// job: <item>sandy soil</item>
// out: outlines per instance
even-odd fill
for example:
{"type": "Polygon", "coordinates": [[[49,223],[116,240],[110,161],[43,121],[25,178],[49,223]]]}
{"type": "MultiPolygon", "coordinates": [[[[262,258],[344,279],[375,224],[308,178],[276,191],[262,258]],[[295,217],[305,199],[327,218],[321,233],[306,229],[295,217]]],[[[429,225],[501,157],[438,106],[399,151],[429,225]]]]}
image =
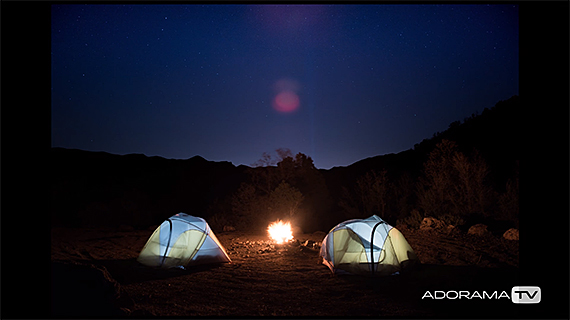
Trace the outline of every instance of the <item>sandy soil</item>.
{"type": "Polygon", "coordinates": [[[493,236],[478,237],[458,232],[452,233],[412,230],[401,230],[421,261],[421,265],[407,274],[378,278],[358,276],[335,276],[319,261],[318,250],[301,245],[305,240],[322,241],[326,233],[302,234],[296,235],[296,241],[286,245],[277,246],[270,242],[266,235],[254,235],[237,232],[215,233],[233,261],[229,264],[181,269],[157,270],[140,265],[135,259],[151,234],[151,230],[72,229],[52,229],[51,240],[52,280],[52,307],[56,315],[88,317],[93,315],[88,308],[63,309],[69,299],[83,301],[81,289],[64,289],[64,279],[76,284],[82,281],[61,266],[82,265],[104,272],[105,276],[114,286],[115,294],[112,302],[118,311],[114,316],[146,317],[183,316],[332,316],[424,317],[517,317],[518,308],[508,300],[439,300],[421,299],[426,290],[464,290],[507,291],[518,282],[518,243],[493,236]]]}

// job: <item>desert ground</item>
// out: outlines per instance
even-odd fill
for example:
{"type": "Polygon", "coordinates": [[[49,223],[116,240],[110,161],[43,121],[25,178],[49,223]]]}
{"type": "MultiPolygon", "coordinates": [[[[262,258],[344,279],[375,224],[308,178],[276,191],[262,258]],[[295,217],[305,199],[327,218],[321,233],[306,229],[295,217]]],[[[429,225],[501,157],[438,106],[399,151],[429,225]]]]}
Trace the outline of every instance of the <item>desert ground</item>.
{"type": "Polygon", "coordinates": [[[518,281],[518,241],[507,240],[498,235],[476,236],[459,231],[413,230],[399,227],[421,262],[415,269],[402,274],[376,278],[351,275],[335,275],[319,261],[318,246],[311,245],[312,240],[318,245],[326,233],[296,234],[294,240],[284,245],[275,245],[266,234],[248,234],[240,232],[215,232],[233,262],[226,264],[165,270],[149,268],[138,263],[136,259],[154,229],[136,230],[130,228],[97,229],[51,228],[52,316],[81,318],[98,317],[193,317],[198,316],[253,317],[257,316],[314,317],[482,317],[486,318],[521,317],[518,307],[508,299],[465,299],[447,300],[421,299],[426,291],[451,290],[509,291],[518,281]]]}

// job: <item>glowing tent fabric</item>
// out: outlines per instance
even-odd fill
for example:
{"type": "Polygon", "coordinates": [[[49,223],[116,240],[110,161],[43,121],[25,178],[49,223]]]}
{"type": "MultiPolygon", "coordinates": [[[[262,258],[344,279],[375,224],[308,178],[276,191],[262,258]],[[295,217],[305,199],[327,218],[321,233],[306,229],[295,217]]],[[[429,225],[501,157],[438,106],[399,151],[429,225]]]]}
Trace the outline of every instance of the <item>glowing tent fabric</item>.
{"type": "Polygon", "coordinates": [[[389,225],[378,216],[374,215],[366,219],[354,219],[343,222],[334,227],[324,238],[320,253],[323,259],[322,263],[329,267],[333,273],[367,274],[372,275],[390,275],[403,270],[419,261],[414,252],[400,231],[389,225]]]}
{"type": "Polygon", "coordinates": [[[204,219],[183,213],[178,213],[164,221],[153,233],[139,254],[137,261],[145,265],[153,267],[166,267],[164,268],[216,263],[222,263],[231,262],[231,260],[207,223],[204,219]]]}

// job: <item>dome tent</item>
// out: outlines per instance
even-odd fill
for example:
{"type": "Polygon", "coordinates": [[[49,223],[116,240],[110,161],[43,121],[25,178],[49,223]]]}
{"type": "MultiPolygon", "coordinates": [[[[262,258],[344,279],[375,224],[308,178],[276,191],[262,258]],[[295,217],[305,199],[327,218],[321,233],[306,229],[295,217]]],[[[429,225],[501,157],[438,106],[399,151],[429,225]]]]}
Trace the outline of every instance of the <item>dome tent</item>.
{"type": "Polygon", "coordinates": [[[322,263],[329,267],[333,273],[342,274],[389,275],[399,272],[415,264],[418,260],[413,250],[400,231],[389,225],[378,216],[374,215],[366,219],[354,219],[343,222],[334,227],[324,238],[320,253],[323,259],[322,263]]]}
{"type": "Polygon", "coordinates": [[[183,213],[178,213],[165,220],[153,233],[139,254],[137,261],[145,265],[153,267],[181,267],[203,264],[232,262],[206,221],[200,217],[196,217],[183,213]]]}

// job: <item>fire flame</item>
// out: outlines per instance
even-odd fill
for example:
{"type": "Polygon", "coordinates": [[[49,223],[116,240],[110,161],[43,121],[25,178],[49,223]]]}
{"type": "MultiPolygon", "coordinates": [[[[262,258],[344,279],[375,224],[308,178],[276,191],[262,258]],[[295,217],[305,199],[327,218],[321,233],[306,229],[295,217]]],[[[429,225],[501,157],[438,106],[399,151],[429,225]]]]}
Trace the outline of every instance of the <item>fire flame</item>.
{"type": "Polygon", "coordinates": [[[271,239],[275,240],[277,244],[281,244],[288,241],[293,239],[292,229],[289,222],[285,223],[280,220],[273,223],[268,226],[268,232],[271,239]]]}

